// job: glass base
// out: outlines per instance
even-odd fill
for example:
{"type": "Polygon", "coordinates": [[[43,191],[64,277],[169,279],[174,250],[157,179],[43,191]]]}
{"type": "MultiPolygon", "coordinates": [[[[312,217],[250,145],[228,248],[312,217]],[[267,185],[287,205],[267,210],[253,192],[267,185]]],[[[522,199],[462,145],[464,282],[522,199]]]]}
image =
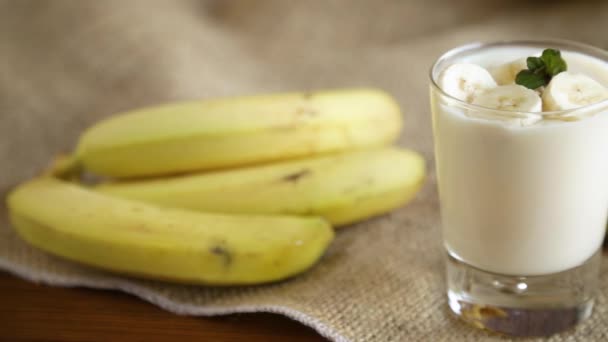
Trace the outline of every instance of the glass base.
{"type": "Polygon", "coordinates": [[[591,315],[594,295],[598,285],[601,252],[598,251],[582,265],[560,273],[538,276],[508,276],[486,272],[464,263],[448,253],[447,268],[448,301],[452,312],[465,321],[479,328],[516,336],[547,336],[570,328],[591,315]]]}

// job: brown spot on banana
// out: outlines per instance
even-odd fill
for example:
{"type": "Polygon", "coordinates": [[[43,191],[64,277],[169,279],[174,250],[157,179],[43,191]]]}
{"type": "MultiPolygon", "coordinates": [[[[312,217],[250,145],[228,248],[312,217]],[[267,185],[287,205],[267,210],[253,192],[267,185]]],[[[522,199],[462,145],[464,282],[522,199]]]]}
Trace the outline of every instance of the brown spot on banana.
{"type": "Polygon", "coordinates": [[[222,258],[224,263],[224,266],[229,267],[231,264],[233,260],[231,253],[224,247],[220,246],[213,246],[210,250],[211,253],[222,258]]]}
{"type": "Polygon", "coordinates": [[[132,226],[132,230],[135,231],[143,233],[147,233],[151,232],[151,231],[144,223],[132,226]]]}
{"type": "Polygon", "coordinates": [[[293,183],[297,182],[303,178],[311,175],[312,171],[308,169],[303,169],[286,175],[281,178],[280,180],[286,182],[293,182],[293,183]]]}
{"type": "Polygon", "coordinates": [[[313,97],[315,93],[312,91],[306,91],[302,93],[302,96],[304,100],[309,100],[313,97]]]}

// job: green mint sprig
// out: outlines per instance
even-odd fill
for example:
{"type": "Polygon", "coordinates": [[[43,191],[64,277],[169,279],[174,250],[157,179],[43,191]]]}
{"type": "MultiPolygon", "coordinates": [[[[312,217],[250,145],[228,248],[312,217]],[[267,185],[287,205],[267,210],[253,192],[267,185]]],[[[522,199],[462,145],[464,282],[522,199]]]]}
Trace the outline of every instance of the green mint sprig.
{"type": "Polygon", "coordinates": [[[545,49],[542,53],[541,57],[528,57],[526,61],[528,69],[521,70],[516,76],[515,83],[526,87],[530,89],[536,89],[540,87],[548,85],[552,77],[562,72],[567,70],[567,65],[565,61],[561,56],[561,51],[554,49],[545,49]]]}

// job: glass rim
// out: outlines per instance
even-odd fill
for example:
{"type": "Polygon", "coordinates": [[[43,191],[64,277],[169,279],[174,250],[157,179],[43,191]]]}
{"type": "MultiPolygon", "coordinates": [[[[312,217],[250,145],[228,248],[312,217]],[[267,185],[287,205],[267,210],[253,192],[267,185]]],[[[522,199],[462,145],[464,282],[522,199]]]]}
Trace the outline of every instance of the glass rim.
{"type": "Polygon", "coordinates": [[[527,117],[531,116],[565,117],[572,116],[580,111],[588,111],[608,105],[608,99],[598,102],[570,109],[554,111],[533,112],[523,111],[513,111],[491,108],[473,104],[457,98],[447,93],[439,86],[435,77],[435,72],[438,66],[443,62],[448,59],[468,51],[478,50],[484,48],[511,46],[535,46],[550,45],[546,47],[555,47],[574,52],[584,54],[608,63],[608,51],[598,47],[591,45],[563,39],[514,39],[516,40],[477,41],[457,46],[448,50],[439,56],[432,65],[429,72],[432,87],[442,95],[459,104],[470,109],[477,110],[489,111],[498,116],[503,116],[514,117],[523,116],[527,117]]]}

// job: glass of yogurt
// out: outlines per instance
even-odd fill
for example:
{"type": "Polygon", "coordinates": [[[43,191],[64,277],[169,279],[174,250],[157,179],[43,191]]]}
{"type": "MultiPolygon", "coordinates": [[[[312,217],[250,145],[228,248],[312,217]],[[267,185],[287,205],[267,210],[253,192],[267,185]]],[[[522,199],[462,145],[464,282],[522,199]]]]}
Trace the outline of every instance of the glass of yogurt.
{"type": "Polygon", "coordinates": [[[431,102],[438,186],[441,209],[443,240],[447,256],[447,294],[450,310],[466,321],[478,327],[519,336],[549,335],[569,328],[591,315],[598,281],[600,255],[608,214],[608,52],[591,46],[565,41],[511,41],[494,43],[474,43],[450,50],[438,59],[431,70],[431,102]]]}

